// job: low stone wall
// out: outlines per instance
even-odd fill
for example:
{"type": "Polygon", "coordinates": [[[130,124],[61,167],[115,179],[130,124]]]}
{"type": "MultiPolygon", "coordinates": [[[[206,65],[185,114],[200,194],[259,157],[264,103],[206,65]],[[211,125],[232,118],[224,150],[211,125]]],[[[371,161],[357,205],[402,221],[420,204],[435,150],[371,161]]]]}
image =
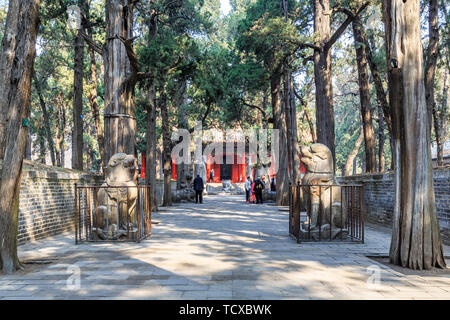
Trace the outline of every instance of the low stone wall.
{"type": "Polygon", "coordinates": [[[22,176],[19,205],[19,225],[18,240],[20,245],[28,241],[36,240],[61,233],[65,231],[73,229],[74,197],[74,184],[77,183],[81,185],[101,185],[103,177],[90,175],[65,169],[60,169],[26,162],[22,176]]]}
{"type": "MultiPolygon", "coordinates": [[[[393,172],[382,174],[373,174],[359,175],[344,177],[338,177],[338,182],[342,184],[363,184],[365,187],[365,214],[368,221],[388,225],[392,225],[394,198],[394,181],[393,172]]],[[[441,230],[446,234],[450,232],[450,166],[435,168],[433,171],[433,176],[437,213],[441,230]]]]}

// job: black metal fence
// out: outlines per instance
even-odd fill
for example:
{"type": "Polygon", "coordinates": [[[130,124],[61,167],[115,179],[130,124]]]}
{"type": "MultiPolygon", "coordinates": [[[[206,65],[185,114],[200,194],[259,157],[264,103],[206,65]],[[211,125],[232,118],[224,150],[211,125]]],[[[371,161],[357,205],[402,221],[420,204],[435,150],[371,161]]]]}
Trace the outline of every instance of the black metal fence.
{"type": "Polygon", "coordinates": [[[122,186],[118,187],[86,186],[79,186],[75,183],[75,210],[74,214],[75,230],[75,243],[88,242],[139,242],[147,238],[151,235],[151,193],[150,186],[122,186]]]}
{"type": "Polygon", "coordinates": [[[353,242],[364,243],[364,187],[361,185],[306,185],[298,184],[289,186],[289,233],[299,242],[353,242]]]}

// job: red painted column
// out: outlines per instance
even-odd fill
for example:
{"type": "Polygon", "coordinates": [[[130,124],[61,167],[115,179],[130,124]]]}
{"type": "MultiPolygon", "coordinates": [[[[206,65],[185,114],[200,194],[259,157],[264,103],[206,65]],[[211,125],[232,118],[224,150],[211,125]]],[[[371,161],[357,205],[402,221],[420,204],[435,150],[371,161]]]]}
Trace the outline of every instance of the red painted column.
{"type": "Polygon", "coordinates": [[[174,159],[172,159],[172,178],[173,180],[177,180],[177,165],[175,163],[174,159]]]}
{"type": "Polygon", "coordinates": [[[144,179],[145,179],[146,165],[146,158],[145,153],[141,153],[141,178],[144,179]]]}

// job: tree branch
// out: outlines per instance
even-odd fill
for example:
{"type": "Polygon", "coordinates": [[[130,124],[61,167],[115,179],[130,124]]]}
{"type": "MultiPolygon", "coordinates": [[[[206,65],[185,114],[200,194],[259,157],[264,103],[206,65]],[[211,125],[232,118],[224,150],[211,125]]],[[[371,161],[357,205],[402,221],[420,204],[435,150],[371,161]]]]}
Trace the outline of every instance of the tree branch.
{"type": "Polygon", "coordinates": [[[265,121],[269,120],[267,118],[266,112],[260,107],[256,105],[253,105],[248,103],[244,100],[243,99],[241,100],[243,105],[259,110],[263,116],[263,117],[265,121]]]}
{"type": "Polygon", "coordinates": [[[79,29],[80,34],[84,39],[89,46],[90,47],[96,52],[101,55],[103,54],[103,49],[101,45],[97,43],[90,37],[81,29],[79,29]]]}
{"type": "Polygon", "coordinates": [[[353,20],[353,19],[361,13],[370,3],[370,1],[366,1],[354,14],[350,12],[352,11],[342,9],[344,13],[345,13],[349,16],[347,18],[342,24],[335,32],[330,38],[328,42],[324,45],[324,50],[325,52],[329,50],[339,38],[343,33],[347,27],[353,20]]]}
{"type": "Polygon", "coordinates": [[[134,37],[127,39],[117,35],[116,34],[114,38],[118,39],[124,44],[129,61],[130,59],[130,64],[133,71],[137,76],[140,72],[140,66],[138,60],[138,59],[135,53],[132,45],[134,41],[138,37],[134,37]]]}
{"type": "Polygon", "coordinates": [[[303,59],[303,65],[307,65],[305,64],[310,61],[314,61],[314,55],[310,55],[312,56],[309,56],[303,59]]]}

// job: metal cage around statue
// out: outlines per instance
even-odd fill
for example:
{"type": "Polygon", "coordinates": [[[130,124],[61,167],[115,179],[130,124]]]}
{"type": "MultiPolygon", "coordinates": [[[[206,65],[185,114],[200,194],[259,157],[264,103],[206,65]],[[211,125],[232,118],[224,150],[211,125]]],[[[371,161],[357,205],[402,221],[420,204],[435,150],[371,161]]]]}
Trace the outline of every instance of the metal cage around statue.
{"type": "Polygon", "coordinates": [[[75,228],[75,243],[78,244],[84,242],[139,242],[147,238],[151,235],[151,204],[150,200],[151,194],[150,186],[79,186],[75,184],[75,212],[74,216],[75,228]]]}
{"type": "Polygon", "coordinates": [[[310,185],[298,184],[289,186],[289,234],[299,242],[349,242],[364,243],[364,187],[361,185],[310,185]]]}

